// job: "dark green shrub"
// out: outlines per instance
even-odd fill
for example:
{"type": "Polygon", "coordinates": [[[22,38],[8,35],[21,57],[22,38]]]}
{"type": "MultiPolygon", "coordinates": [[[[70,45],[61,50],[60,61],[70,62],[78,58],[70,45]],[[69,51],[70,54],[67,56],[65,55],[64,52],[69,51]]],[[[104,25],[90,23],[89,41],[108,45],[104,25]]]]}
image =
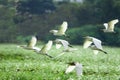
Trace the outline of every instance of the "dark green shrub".
{"type": "Polygon", "coordinates": [[[89,36],[95,37],[99,38],[100,36],[99,35],[99,31],[100,31],[98,27],[97,26],[89,25],[84,25],[86,26],[82,26],[78,28],[72,28],[67,31],[67,34],[70,35],[69,41],[73,44],[83,44],[83,42],[84,38],[82,37],[89,36]]]}
{"type": "Polygon", "coordinates": [[[84,38],[82,37],[89,36],[94,37],[100,39],[102,42],[102,44],[110,46],[120,46],[120,28],[115,27],[115,33],[105,33],[101,30],[105,28],[104,27],[103,25],[83,25],[85,26],[81,26],[76,28],[69,28],[66,33],[66,34],[70,36],[69,38],[61,37],[57,37],[51,34],[48,34],[48,36],[46,36],[46,40],[51,40],[49,39],[53,40],[57,38],[61,38],[67,40],[72,44],[81,44],[79,45],[83,44],[84,40],[84,38]]]}
{"type": "Polygon", "coordinates": [[[120,46],[120,28],[115,27],[115,33],[108,33],[100,32],[101,40],[106,44],[104,45],[116,46],[120,46]]]}

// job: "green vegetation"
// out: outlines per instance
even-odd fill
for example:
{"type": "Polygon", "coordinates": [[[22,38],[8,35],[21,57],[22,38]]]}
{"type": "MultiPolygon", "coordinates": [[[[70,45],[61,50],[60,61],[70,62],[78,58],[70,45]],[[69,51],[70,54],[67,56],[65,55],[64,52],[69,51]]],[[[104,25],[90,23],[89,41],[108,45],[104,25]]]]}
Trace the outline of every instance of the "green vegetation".
{"type": "MultiPolygon", "coordinates": [[[[119,64],[120,58],[120,54],[119,56],[120,49],[116,47],[108,47],[104,46],[104,50],[108,52],[108,54],[101,53],[101,52],[97,55],[93,55],[92,50],[90,49],[83,49],[82,46],[73,46],[79,49],[73,53],[67,53],[60,57],[56,59],[51,59],[46,56],[38,54],[35,53],[35,52],[15,47],[18,45],[12,44],[1,44],[0,47],[0,80],[73,80],[96,80],[119,80],[120,78],[120,62],[119,64]],[[65,69],[66,69],[68,61],[69,62],[74,62],[72,61],[77,61],[83,64],[83,76],[82,76],[78,78],[75,73],[76,72],[73,72],[69,74],[64,74],[65,69]]],[[[53,46],[49,53],[50,54],[53,56],[54,56],[58,55],[61,51],[62,50],[57,50],[56,51],[55,46],[53,46]]],[[[42,47],[42,44],[41,46],[38,47],[42,47]]]]}
{"type": "Polygon", "coordinates": [[[109,34],[105,34],[101,31],[100,30],[104,28],[103,23],[118,18],[116,19],[120,19],[120,1],[118,0],[83,0],[83,2],[78,2],[80,3],[74,2],[70,2],[70,0],[64,0],[60,2],[55,0],[0,0],[0,42],[3,43],[3,42],[7,43],[20,42],[24,42],[22,38],[26,38],[27,36],[36,35],[38,36],[38,39],[43,40],[48,40],[49,30],[54,29],[56,29],[63,21],[67,21],[68,23],[68,28],[67,32],[73,35],[70,39],[69,41],[70,41],[74,44],[81,44],[81,40],[80,42],[75,39],[76,38],[80,37],[75,34],[78,33],[83,36],[87,35],[91,36],[91,35],[98,38],[103,41],[104,41],[107,46],[120,46],[120,45],[118,45],[120,42],[120,36],[119,38],[120,32],[120,23],[115,24],[115,28],[116,34],[109,34]],[[89,35],[88,30],[90,30],[90,35],[89,35]],[[80,30],[75,30],[75,29],[79,29],[80,30]],[[46,37],[47,35],[47,39],[46,37]]]}

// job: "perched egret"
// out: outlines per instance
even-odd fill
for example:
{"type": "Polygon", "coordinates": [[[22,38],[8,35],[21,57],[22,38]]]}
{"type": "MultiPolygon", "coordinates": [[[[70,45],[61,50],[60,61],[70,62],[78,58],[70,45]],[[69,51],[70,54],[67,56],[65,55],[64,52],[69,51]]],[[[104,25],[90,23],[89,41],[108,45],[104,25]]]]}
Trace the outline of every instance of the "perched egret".
{"type": "Polygon", "coordinates": [[[62,25],[60,26],[59,30],[50,30],[50,33],[53,33],[53,35],[58,36],[62,36],[62,35],[66,36],[66,34],[65,33],[68,27],[68,25],[67,21],[63,21],[62,25]]]}
{"type": "Polygon", "coordinates": [[[25,49],[32,50],[36,50],[40,51],[40,48],[36,47],[35,46],[37,42],[37,38],[34,36],[33,35],[31,39],[28,43],[28,45],[21,45],[16,47],[21,47],[25,49]]]}
{"type": "Polygon", "coordinates": [[[98,39],[93,37],[87,36],[83,38],[85,38],[85,40],[83,46],[84,50],[85,49],[89,47],[93,50],[94,54],[96,54],[100,51],[105,53],[106,54],[108,53],[104,51],[101,44],[102,43],[101,40],[98,39]],[[93,46],[92,44],[93,42],[93,46]]]}
{"type": "Polygon", "coordinates": [[[39,54],[47,55],[48,57],[52,58],[52,56],[48,55],[48,51],[51,49],[53,42],[54,41],[49,40],[48,43],[43,46],[40,51],[35,50],[35,52],[37,52],[39,54]]]}
{"type": "Polygon", "coordinates": [[[79,76],[82,75],[82,71],[83,73],[82,68],[82,64],[81,64],[77,62],[72,62],[74,63],[70,63],[65,72],[66,74],[70,73],[75,69],[76,70],[76,74],[79,76]]]}
{"type": "Polygon", "coordinates": [[[110,22],[102,24],[105,26],[105,29],[102,30],[105,32],[114,32],[114,30],[115,24],[119,22],[119,20],[117,19],[113,20],[110,21],[110,22]]]}

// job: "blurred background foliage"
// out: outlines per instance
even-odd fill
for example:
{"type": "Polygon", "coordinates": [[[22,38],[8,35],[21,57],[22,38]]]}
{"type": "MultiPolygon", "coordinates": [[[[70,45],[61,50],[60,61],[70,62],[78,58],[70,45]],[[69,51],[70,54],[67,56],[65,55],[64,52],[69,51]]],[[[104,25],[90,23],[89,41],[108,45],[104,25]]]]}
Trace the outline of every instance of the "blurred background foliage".
{"type": "Polygon", "coordinates": [[[63,21],[68,21],[68,27],[67,34],[70,35],[70,38],[66,40],[70,41],[70,43],[75,44],[82,44],[83,42],[83,38],[81,37],[87,36],[87,35],[95,37],[103,41],[103,44],[113,46],[120,46],[120,22],[116,24],[116,25],[115,29],[116,33],[103,33],[102,30],[104,28],[103,23],[106,22],[107,22],[113,19],[120,19],[120,1],[118,0],[0,0],[0,42],[3,43],[9,43],[24,42],[28,37],[32,35],[36,35],[40,41],[46,41],[50,39],[55,39],[56,37],[49,33],[49,30],[53,29],[57,29],[60,24],[62,24],[63,21]]]}

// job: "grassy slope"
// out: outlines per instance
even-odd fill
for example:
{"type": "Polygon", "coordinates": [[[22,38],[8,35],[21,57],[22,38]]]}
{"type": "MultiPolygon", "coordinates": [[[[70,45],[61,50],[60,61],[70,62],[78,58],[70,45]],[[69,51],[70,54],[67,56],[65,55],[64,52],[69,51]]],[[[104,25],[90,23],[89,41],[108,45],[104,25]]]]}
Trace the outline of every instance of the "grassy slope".
{"type": "MultiPolygon", "coordinates": [[[[100,53],[97,55],[93,55],[92,50],[88,49],[84,50],[81,46],[75,46],[80,50],[73,52],[75,53],[67,53],[61,57],[58,58],[53,60],[54,59],[51,59],[46,56],[41,55],[36,53],[32,51],[25,50],[21,48],[17,48],[16,45],[8,44],[1,44],[0,47],[0,79],[3,80],[73,80],[80,80],[78,79],[85,80],[116,80],[120,79],[120,48],[104,47],[104,48],[109,54],[100,53]],[[73,61],[77,61],[83,64],[83,76],[82,76],[78,78],[75,73],[76,72],[73,72],[69,74],[64,74],[65,68],[66,70],[67,64],[65,63],[71,62],[73,61]]],[[[53,46],[51,51],[48,52],[53,56],[55,56],[61,52],[61,50],[56,50],[54,46],[53,46]]]]}

